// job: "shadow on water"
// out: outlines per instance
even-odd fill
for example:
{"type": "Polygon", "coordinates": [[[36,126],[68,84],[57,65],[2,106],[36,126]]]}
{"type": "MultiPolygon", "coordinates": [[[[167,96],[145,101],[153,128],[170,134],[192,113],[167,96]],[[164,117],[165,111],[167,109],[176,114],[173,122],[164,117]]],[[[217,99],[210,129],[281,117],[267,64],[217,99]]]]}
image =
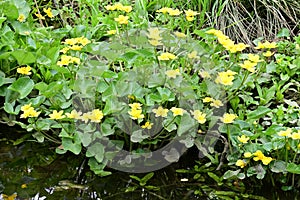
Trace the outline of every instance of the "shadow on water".
{"type": "MultiPolygon", "coordinates": [[[[280,189],[276,190],[272,189],[268,184],[257,185],[250,183],[245,183],[248,194],[257,194],[247,196],[246,192],[244,198],[234,196],[228,187],[226,188],[218,187],[216,183],[204,179],[201,183],[193,181],[194,174],[184,174],[176,173],[176,169],[187,169],[192,168],[195,164],[194,160],[197,159],[197,153],[190,153],[186,155],[177,163],[156,172],[154,176],[149,182],[148,188],[144,189],[140,187],[137,181],[129,177],[130,174],[112,170],[112,175],[105,177],[100,177],[95,175],[89,170],[84,156],[71,154],[59,155],[55,153],[55,146],[51,143],[46,142],[42,143],[38,143],[33,141],[27,141],[18,145],[13,145],[14,141],[26,133],[14,128],[8,127],[1,125],[0,138],[0,194],[2,194],[0,200],[7,199],[4,194],[8,195],[17,194],[16,199],[51,199],[55,200],[66,199],[80,199],[127,200],[132,200],[179,199],[181,200],[196,199],[280,199],[287,200],[300,199],[298,193],[283,193],[280,189]],[[226,194],[224,198],[213,195],[217,192],[226,194]],[[182,182],[183,178],[187,178],[188,182],[182,182]],[[199,194],[195,195],[196,190],[199,194]],[[213,194],[212,189],[215,191],[213,194]]],[[[235,186],[235,194],[239,191],[239,184],[235,186]]],[[[135,175],[141,177],[145,175],[135,175]]]]}

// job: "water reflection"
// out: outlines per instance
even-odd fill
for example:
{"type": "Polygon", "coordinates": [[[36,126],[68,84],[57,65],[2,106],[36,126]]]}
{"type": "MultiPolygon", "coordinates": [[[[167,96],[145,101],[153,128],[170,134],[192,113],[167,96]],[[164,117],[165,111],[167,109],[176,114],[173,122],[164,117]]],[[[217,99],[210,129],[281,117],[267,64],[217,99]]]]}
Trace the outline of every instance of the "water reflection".
{"type": "MultiPolygon", "coordinates": [[[[207,175],[194,180],[195,174],[176,173],[176,169],[192,169],[197,158],[197,153],[183,157],[181,161],[162,170],[156,171],[154,176],[149,181],[145,187],[141,187],[139,182],[128,176],[133,174],[130,174],[108,169],[113,172],[110,176],[104,177],[100,177],[93,174],[89,169],[86,158],[82,155],[77,156],[70,153],[59,155],[55,153],[56,146],[49,142],[40,143],[29,141],[14,146],[13,142],[27,134],[5,126],[0,133],[0,193],[1,194],[0,200],[5,199],[33,199],[37,200],[52,199],[58,200],[63,199],[67,200],[71,199],[82,200],[88,199],[107,200],[130,200],[183,199],[223,199],[216,196],[216,193],[227,195],[227,199],[234,199],[236,195],[241,195],[242,192],[254,193],[265,196],[251,195],[238,198],[241,199],[274,199],[274,190],[269,190],[260,191],[254,186],[247,188],[251,183],[245,186],[232,184],[232,187],[224,186],[218,187],[216,183],[207,179],[207,175]]],[[[285,193],[279,192],[275,196],[282,196],[278,199],[297,199],[298,195],[294,193],[285,193]]],[[[142,177],[146,174],[138,174],[137,177],[142,177]]]]}

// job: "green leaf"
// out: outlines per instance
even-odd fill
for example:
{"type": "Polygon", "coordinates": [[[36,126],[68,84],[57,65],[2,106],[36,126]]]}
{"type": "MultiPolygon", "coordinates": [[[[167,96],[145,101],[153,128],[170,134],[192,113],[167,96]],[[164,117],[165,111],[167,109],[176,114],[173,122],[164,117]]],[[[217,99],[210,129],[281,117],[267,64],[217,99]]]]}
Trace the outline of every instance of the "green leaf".
{"type": "Polygon", "coordinates": [[[180,136],[185,133],[193,131],[196,132],[196,121],[191,118],[191,116],[185,113],[184,113],[182,117],[181,118],[179,126],[178,124],[177,135],[180,136]]]}
{"type": "Polygon", "coordinates": [[[77,155],[81,152],[82,147],[81,145],[79,136],[76,134],[75,133],[74,139],[66,138],[62,138],[62,143],[64,150],[68,150],[72,152],[77,155]]]}
{"type": "Polygon", "coordinates": [[[271,109],[267,107],[263,106],[259,106],[256,110],[252,111],[250,111],[247,115],[248,119],[253,119],[255,120],[260,118],[264,116],[268,113],[271,112],[271,109]]]}
{"type": "Polygon", "coordinates": [[[30,52],[25,51],[27,50],[20,49],[19,50],[15,50],[12,54],[12,55],[17,61],[19,65],[24,65],[34,63],[36,60],[36,58],[34,54],[30,52]]]}
{"type": "Polygon", "coordinates": [[[153,177],[154,173],[155,172],[151,172],[149,173],[142,178],[140,182],[141,187],[142,186],[146,185],[147,181],[151,179],[153,177]]]}
{"type": "Polygon", "coordinates": [[[300,165],[298,165],[294,163],[288,163],[287,167],[286,168],[287,172],[289,172],[295,174],[300,174],[300,165]]]}
{"type": "Polygon", "coordinates": [[[290,31],[286,28],[284,28],[280,30],[277,35],[277,38],[286,37],[290,37],[290,31]]]}
{"type": "Polygon", "coordinates": [[[8,89],[19,93],[20,95],[20,97],[18,98],[22,99],[26,97],[32,90],[34,86],[34,81],[27,77],[22,77],[17,80],[10,86],[9,85],[8,89]]]}
{"type": "Polygon", "coordinates": [[[270,168],[272,172],[277,173],[286,173],[286,169],[287,167],[286,162],[280,160],[276,160],[270,164],[270,168]]]}
{"type": "Polygon", "coordinates": [[[143,130],[139,129],[141,130],[134,131],[131,136],[130,139],[131,141],[135,143],[139,143],[143,141],[145,139],[149,137],[148,135],[144,135],[142,134],[143,130]]]}
{"type": "Polygon", "coordinates": [[[224,179],[237,178],[235,177],[239,174],[240,170],[241,169],[239,169],[234,171],[230,170],[226,171],[223,176],[224,179]]]}
{"type": "Polygon", "coordinates": [[[105,153],[104,147],[101,143],[97,142],[94,143],[90,146],[88,148],[86,154],[87,157],[91,157],[94,156],[97,161],[97,162],[101,163],[103,161],[104,157],[104,151],[105,153]]]}

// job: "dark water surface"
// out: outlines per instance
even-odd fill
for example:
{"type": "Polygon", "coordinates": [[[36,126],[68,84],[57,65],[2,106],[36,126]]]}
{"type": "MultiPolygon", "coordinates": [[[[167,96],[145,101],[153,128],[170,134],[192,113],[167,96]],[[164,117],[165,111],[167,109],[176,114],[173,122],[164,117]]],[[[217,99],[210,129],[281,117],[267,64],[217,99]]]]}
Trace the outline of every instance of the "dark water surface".
{"type": "MultiPolygon", "coordinates": [[[[193,168],[197,156],[189,154],[179,162],[156,172],[150,181],[146,190],[139,186],[137,181],[129,177],[129,173],[120,172],[108,169],[113,172],[112,175],[105,177],[100,177],[93,174],[88,168],[84,156],[71,154],[59,155],[55,153],[55,146],[50,142],[39,143],[35,142],[28,136],[27,141],[14,146],[13,144],[16,140],[22,136],[26,135],[26,132],[0,124],[0,194],[2,194],[1,200],[4,194],[8,195],[17,194],[16,199],[43,199],[57,200],[64,199],[85,199],[138,200],[173,199],[248,199],[280,199],[287,200],[300,199],[299,193],[294,192],[284,193],[279,189],[272,188],[267,184],[257,185],[250,183],[245,183],[244,189],[239,192],[239,183],[232,184],[232,190],[227,186],[221,186],[211,181],[206,180],[204,175],[201,183],[192,180],[194,175],[176,173],[176,169],[186,169],[193,168]],[[183,178],[188,178],[189,181],[182,181],[183,178]],[[194,194],[198,189],[199,195],[194,194]]],[[[144,175],[139,174],[135,176],[143,177],[144,175]]]]}

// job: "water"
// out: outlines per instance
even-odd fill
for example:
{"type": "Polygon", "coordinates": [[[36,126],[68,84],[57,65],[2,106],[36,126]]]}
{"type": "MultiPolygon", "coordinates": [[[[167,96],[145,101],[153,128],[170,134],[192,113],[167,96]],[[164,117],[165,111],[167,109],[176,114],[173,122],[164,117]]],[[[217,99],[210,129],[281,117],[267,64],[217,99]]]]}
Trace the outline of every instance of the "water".
{"type": "MultiPolygon", "coordinates": [[[[192,169],[195,164],[194,160],[197,160],[197,153],[190,153],[182,158],[180,162],[155,172],[155,176],[150,179],[145,188],[139,186],[139,182],[129,177],[134,174],[120,172],[109,169],[108,170],[113,172],[111,176],[101,177],[95,175],[89,170],[84,156],[80,155],[76,156],[70,153],[63,155],[59,155],[55,153],[55,147],[53,143],[45,142],[41,144],[33,141],[28,141],[15,146],[12,144],[17,139],[27,134],[17,129],[1,125],[0,142],[0,194],[9,196],[15,194],[17,195],[16,199],[42,199],[58,200],[63,199],[83,199],[124,200],[128,199],[133,200],[182,199],[271,199],[281,199],[286,200],[299,199],[299,193],[292,192],[284,193],[280,190],[270,188],[270,185],[261,182],[260,185],[256,183],[228,182],[219,185],[204,173],[199,175],[200,177],[197,181],[193,180],[194,174],[176,173],[176,169],[192,169]]],[[[142,177],[146,174],[135,174],[137,176],[142,177]]]]}

